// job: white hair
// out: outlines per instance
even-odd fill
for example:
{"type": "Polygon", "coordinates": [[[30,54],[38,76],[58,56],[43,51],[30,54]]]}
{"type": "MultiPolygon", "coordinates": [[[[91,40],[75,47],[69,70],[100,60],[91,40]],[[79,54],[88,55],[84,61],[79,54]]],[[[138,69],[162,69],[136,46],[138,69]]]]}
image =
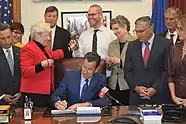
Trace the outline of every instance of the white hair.
{"type": "Polygon", "coordinates": [[[49,23],[41,22],[37,22],[37,23],[32,25],[30,29],[31,37],[32,40],[36,39],[35,38],[34,34],[38,33],[42,33],[46,31],[49,32],[51,32],[50,24],[49,23]]]}

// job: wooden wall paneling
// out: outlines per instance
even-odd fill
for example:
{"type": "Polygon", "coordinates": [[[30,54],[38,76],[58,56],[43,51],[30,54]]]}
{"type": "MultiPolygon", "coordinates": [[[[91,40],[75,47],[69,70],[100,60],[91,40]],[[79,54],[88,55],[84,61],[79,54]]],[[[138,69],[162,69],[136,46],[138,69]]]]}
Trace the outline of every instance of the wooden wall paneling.
{"type": "Polygon", "coordinates": [[[11,0],[13,1],[12,5],[13,3],[13,20],[16,22],[21,22],[21,0],[11,0]]]}

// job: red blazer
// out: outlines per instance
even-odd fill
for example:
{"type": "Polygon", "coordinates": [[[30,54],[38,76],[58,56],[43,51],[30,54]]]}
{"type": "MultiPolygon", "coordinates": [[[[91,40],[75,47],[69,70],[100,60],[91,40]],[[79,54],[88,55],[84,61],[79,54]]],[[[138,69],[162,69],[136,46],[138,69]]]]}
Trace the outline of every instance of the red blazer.
{"type": "MultiPolygon", "coordinates": [[[[20,56],[21,65],[22,75],[20,90],[22,92],[29,93],[46,94],[50,94],[52,88],[53,91],[54,89],[54,65],[53,65],[50,67],[45,67],[44,70],[38,73],[35,73],[35,67],[36,65],[42,63],[40,62],[47,59],[47,58],[42,51],[37,45],[34,41],[30,41],[21,49],[20,56]]],[[[49,49],[45,48],[45,50],[49,56],[50,57],[55,60],[58,59],[64,58],[64,54],[62,50],[60,50],[50,51],[49,49]]]]}

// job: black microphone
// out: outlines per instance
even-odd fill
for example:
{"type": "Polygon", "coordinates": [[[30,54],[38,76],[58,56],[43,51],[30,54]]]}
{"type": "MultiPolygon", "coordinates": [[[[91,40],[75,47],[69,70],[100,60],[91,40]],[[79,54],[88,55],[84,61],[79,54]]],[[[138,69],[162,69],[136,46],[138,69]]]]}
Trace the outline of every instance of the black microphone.
{"type": "Polygon", "coordinates": [[[122,106],[126,106],[124,105],[119,101],[112,96],[108,93],[109,89],[107,87],[103,87],[100,91],[99,93],[99,97],[102,98],[106,95],[110,100],[114,101],[120,105],[122,106]]]}

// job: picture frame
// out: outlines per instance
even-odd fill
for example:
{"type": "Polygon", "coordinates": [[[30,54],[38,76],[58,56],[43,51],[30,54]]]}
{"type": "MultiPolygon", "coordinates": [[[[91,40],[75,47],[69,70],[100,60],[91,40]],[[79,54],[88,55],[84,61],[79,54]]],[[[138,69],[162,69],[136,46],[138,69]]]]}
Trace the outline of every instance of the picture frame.
{"type": "MultiPolygon", "coordinates": [[[[61,12],[61,24],[62,28],[63,28],[69,31],[71,35],[72,40],[73,39],[76,39],[77,40],[82,32],[86,30],[90,27],[87,16],[86,16],[88,12],[86,11],[80,11],[76,12],[61,12]]],[[[112,11],[103,11],[103,19],[102,19],[104,26],[107,26],[105,27],[110,28],[110,21],[112,17],[112,11]]]]}

